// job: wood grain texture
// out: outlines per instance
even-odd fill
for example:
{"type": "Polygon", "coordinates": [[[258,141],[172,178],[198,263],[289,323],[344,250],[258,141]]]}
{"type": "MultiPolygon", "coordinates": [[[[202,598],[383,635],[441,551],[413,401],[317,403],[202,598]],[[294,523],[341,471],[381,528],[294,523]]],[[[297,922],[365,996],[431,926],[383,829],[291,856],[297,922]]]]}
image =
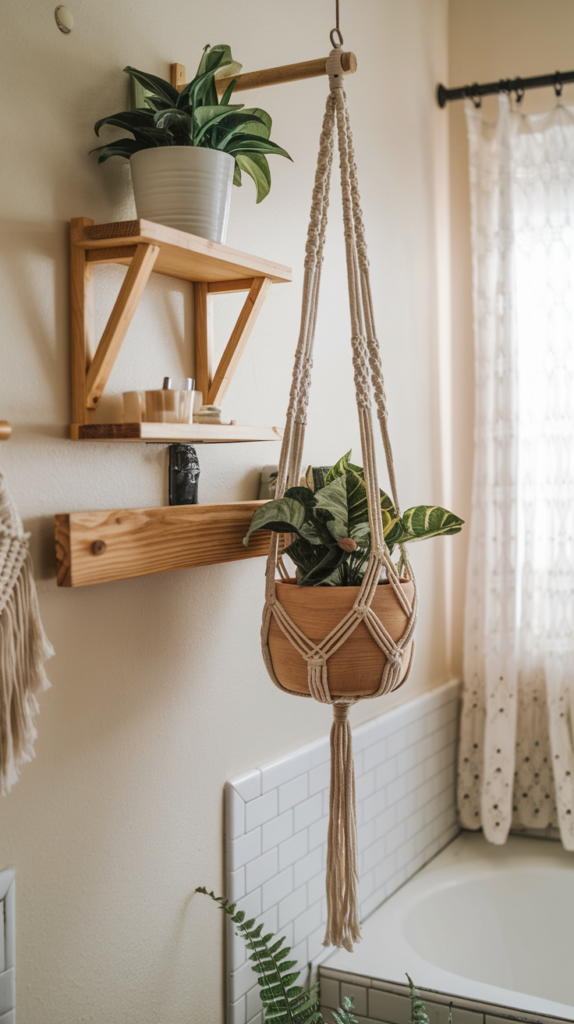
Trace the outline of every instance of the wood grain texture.
{"type": "Polygon", "coordinates": [[[71,440],[92,441],[137,441],[151,443],[166,443],[184,441],[191,443],[225,443],[281,440],[284,432],[283,428],[275,427],[213,424],[205,423],[182,424],[172,423],[146,423],[72,424],[70,428],[71,440]]]}
{"type": "Polygon", "coordinates": [[[255,278],[253,283],[232,333],[210,384],[207,401],[204,396],[204,403],[221,406],[236,368],[242,355],[272,281],[268,278],[255,278]]]}
{"type": "Polygon", "coordinates": [[[92,361],[86,378],[85,391],[85,403],[87,408],[95,409],[104,389],[140,299],[153,269],[160,250],[158,246],[143,244],[137,246],[135,255],[130,265],[92,361]]]}
{"type": "MultiPolygon", "coordinates": [[[[238,76],[234,92],[287,83],[326,75],[326,64],[327,56],[309,61],[271,68],[249,73],[245,73],[238,76]]],[[[357,60],[355,54],[348,52],[342,52],[341,61],[345,75],[355,73],[357,69],[357,60]]],[[[218,94],[220,97],[233,79],[229,78],[223,78],[215,82],[218,94]]]]}
{"type": "Polygon", "coordinates": [[[194,284],[195,324],[195,371],[196,389],[202,393],[202,402],[207,405],[209,392],[214,370],[214,335],[212,301],[208,293],[208,284],[201,282],[194,284]]]}
{"type": "Polygon", "coordinates": [[[180,93],[185,86],[186,67],[179,63],[173,63],[171,66],[171,83],[180,93]]]}
{"type": "Polygon", "coordinates": [[[263,556],[267,554],[270,534],[262,530],[252,537],[248,549],[242,543],[254,512],[264,502],[252,501],[216,505],[171,507],[70,513],[56,516],[56,544],[57,578],[59,586],[80,586],[263,556]]]}
{"type": "Polygon", "coordinates": [[[253,284],[253,278],[250,278],[242,280],[213,282],[208,284],[207,287],[209,294],[232,293],[236,293],[250,290],[253,284]]]}
{"type": "MultiPolygon", "coordinates": [[[[85,393],[86,377],[95,348],[95,329],[93,296],[94,268],[86,264],[84,252],[71,241],[70,252],[70,342],[72,419],[76,422],[85,422],[87,419],[85,393]]],[[[74,218],[71,222],[70,236],[93,225],[91,218],[74,218]]]]}
{"type": "MultiPolygon", "coordinates": [[[[207,239],[148,221],[139,219],[130,221],[95,225],[79,225],[71,229],[72,246],[89,251],[108,250],[145,243],[159,245],[161,250],[154,267],[155,272],[185,280],[209,283],[220,281],[243,280],[247,278],[268,277],[275,283],[283,283],[292,281],[291,269],[280,264],[241,252],[207,239]]],[[[87,257],[88,261],[97,257],[87,257]]]]}
{"type": "MultiPolygon", "coordinates": [[[[277,599],[284,607],[293,621],[311,641],[322,642],[352,608],[358,593],[359,587],[300,587],[290,583],[278,582],[276,586],[277,599]]],[[[387,659],[362,621],[351,636],[328,660],[329,683],[332,696],[355,695],[369,696],[377,691],[387,659]]],[[[309,693],[307,664],[272,617],[269,633],[269,646],[275,674],[284,687],[298,693],[309,693]]],[[[378,587],[371,606],[394,640],[400,639],[407,625],[407,618],[397,601],[392,588],[387,584],[378,587]]],[[[413,642],[411,641],[403,654],[403,684],[410,670],[413,642]]],[[[401,585],[410,602],[414,596],[414,587],[412,581],[406,581],[401,585]]]]}
{"type": "Polygon", "coordinates": [[[12,433],[12,429],[11,425],[8,421],[4,420],[0,420],[0,441],[5,441],[9,439],[12,433]]]}

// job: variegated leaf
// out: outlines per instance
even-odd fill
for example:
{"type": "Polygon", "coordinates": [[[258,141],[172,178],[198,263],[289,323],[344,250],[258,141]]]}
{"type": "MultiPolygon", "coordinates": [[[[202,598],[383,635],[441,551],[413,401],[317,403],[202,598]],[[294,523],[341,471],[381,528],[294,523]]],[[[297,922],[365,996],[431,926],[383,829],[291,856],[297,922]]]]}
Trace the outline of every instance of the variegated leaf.
{"type": "Polygon", "coordinates": [[[401,534],[395,542],[400,543],[406,543],[418,541],[439,535],[451,535],[460,532],[464,521],[452,513],[438,506],[428,506],[420,505],[407,510],[401,518],[401,534]]]}

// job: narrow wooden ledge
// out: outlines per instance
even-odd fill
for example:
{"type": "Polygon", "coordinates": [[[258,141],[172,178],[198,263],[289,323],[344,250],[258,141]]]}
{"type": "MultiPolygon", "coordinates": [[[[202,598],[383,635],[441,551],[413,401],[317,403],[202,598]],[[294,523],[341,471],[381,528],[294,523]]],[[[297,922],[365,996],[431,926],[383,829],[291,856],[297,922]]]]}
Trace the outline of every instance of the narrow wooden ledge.
{"type": "Polygon", "coordinates": [[[183,442],[192,444],[201,443],[234,443],[260,441],[281,440],[284,432],[283,428],[200,423],[188,424],[143,422],[137,423],[86,424],[71,424],[70,431],[71,440],[96,441],[135,441],[157,443],[183,442]]]}
{"type": "Polygon", "coordinates": [[[248,549],[242,543],[254,513],[264,502],[248,501],[224,504],[77,512],[57,515],[55,531],[58,586],[75,587],[263,556],[268,553],[270,537],[266,531],[252,535],[248,549]]]}

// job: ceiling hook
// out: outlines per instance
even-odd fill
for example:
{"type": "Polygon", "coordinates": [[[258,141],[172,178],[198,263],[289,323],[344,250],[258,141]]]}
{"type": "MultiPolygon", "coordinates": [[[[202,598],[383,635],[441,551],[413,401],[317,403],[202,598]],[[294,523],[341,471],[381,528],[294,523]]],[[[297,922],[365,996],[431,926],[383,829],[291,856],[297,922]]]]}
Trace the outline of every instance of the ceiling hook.
{"type": "Polygon", "coordinates": [[[336,5],[336,27],[330,31],[330,39],[332,46],[336,49],[342,47],[344,41],[340,30],[339,5],[339,0],[336,0],[335,7],[336,5]]]}

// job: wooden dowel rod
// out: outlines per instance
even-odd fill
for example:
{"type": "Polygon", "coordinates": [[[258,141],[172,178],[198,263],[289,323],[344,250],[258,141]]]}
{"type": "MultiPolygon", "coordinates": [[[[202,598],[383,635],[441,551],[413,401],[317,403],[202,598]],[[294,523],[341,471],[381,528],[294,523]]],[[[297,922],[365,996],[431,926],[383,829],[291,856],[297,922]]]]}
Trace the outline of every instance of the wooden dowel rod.
{"type": "MultiPolygon", "coordinates": [[[[237,82],[234,92],[318,77],[326,74],[326,57],[309,61],[247,73],[237,76],[237,82]]],[[[172,64],[171,82],[180,92],[184,88],[185,68],[182,64],[172,64]]],[[[341,56],[342,66],[345,74],[354,74],[357,69],[357,60],[355,54],[351,52],[343,52],[341,56]]],[[[229,77],[215,81],[218,95],[222,94],[233,79],[229,77]]]]}
{"type": "Polygon", "coordinates": [[[4,441],[9,439],[11,435],[12,430],[11,424],[7,421],[2,420],[0,423],[0,441],[4,441]]]}
{"type": "MultiPolygon", "coordinates": [[[[307,79],[321,76],[326,74],[326,57],[314,60],[247,73],[238,76],[234,92],[307,79]]],[[[357,69],[357,58],[352,52],[343,52],[342,57],[342,64],[345,75],[355,73],[357,69]]],[[[221,96],[233,78],[216,80],[217,93],[221,96]]]]}

